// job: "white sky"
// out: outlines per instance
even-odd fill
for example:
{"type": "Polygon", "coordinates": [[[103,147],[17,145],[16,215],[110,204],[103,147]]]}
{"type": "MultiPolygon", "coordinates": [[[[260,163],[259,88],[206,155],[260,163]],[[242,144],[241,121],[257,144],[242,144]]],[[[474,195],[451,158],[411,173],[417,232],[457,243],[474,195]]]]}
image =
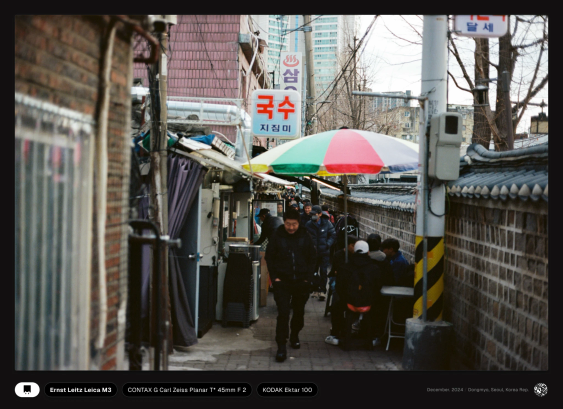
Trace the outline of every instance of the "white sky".
{"type": "MultiPolygon", "coordinates": [[[[422,16],[418,17],[413,15],[400,16],[394,15],[379,16],[364,43],[365,49],[363,56],[371,67],[374,82],[371,87],[373,92],[402,91],[411,90],[413,95],[419,95],[421,91],[421,57],[422,51],[421,38],[414,30],[422,35],[422,16]]],[[[511,100],[516,101],[518,97],[518,90],[514,83],[519,76],[530,77],[534,67],[534,56],[520,56],[515,69],[511,93],[511,100]]],[[[473,62],[474,42],[472,38],[455,36],[455,41],[469,74],[473,78],[473,62]]],[[[450,77],[448,85],[448,104],[470,105],[473,103],[473,97],[468,92],[458,89],[450,77]]],[[[518,126],[517,132],[528,132],[530,124],[530,117],[538,114],[542,110],[535,106],[529,106],[518,126]]],[[[468,88],[468,84],[463,77],[458,64],[454,56],[449,54],[449,69],[461,87],[468,88]]],[[[360,29],[358,37],[362,38],[374,15],[361,15],[360,20],[360,29]]],[[[548,83],[544,88],[531,102],[541,103],[542,99],[548,104],[548,83]]],[[[491,106],[494,110],[496,82],[489,84],[489,93],[491,106]]],[[[494,56],[497,39],[490,39],[491,59],[494,62],[498,61],[498,56],[494,56]]],[[[540,70],[536,84],[547,74],[547,53],[544,52],[546,62],[540,70]]],[[[495,78],[497,74],[495,67],[490,68],[490,77],[495,78]]],[[[548,115],[548,106],[543,110],[548,115]]],[[[524,91],[522,89],[520,99],[522,99],[524,91]]]]}

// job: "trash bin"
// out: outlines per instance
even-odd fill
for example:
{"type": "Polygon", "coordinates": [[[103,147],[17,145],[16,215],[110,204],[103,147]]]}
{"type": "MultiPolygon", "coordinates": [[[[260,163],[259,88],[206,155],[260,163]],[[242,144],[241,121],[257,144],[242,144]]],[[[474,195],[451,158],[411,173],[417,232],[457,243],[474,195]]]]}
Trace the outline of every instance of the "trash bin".
{"type": "Polygon", "coordinates": [[[259,268],[260,254],[260,246],[241,244],[231,244],[229,247],[229,254],[223,288],[223,306],[222,323],[224,327],[229,322],[241,322],[245,328],[249,326],[250,321],[257,319],[257,314],[255,309],[259,302],[257,287],[259,290],[259,269],[253,266],[253,261],[257,261],[259,268]]]}

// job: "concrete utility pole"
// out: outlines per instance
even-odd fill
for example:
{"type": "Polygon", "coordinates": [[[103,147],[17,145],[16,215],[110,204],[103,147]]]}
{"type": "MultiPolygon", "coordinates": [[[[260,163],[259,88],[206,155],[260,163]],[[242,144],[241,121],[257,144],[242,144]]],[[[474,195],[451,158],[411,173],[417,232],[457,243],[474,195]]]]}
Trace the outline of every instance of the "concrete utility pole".
{"type": "Polygon", "coordinates": [[[421,96],[427,96],[428,102],[425,107],[425,119],[421,121],[419,136],[419,165],[422,169],[419,182],[416,215],[416,229],[415,274],[413,318],[407,320],[406,325],[403,364],[404,369],[447,369],[449,363],[448,346],[452,325],[442,321],[443,301],[444,247],[445,217],[445,185],[428,179],[428,157],[429,135],[428,127],[432,116],[447,112],[447,65],[448,15],[425,15],[423,22],[421,96]]]}
{"type": "MultiPolygon", "coordinates": [[[[306,99],[307,111],[307,122],[311,121],[311,127],[307,128],[309,129],[308,135],[315,134],[316,132],[316,121],[314,121],[315,109],[316,92],[314,74],[314,59],[313,54],[312,31],[304,31],[305,39],[307,74],[307,95],[306,99]]],[[[310,15],[303,15],[304,19],[304,25],[310,25],[311,20],[310,15]]]]}

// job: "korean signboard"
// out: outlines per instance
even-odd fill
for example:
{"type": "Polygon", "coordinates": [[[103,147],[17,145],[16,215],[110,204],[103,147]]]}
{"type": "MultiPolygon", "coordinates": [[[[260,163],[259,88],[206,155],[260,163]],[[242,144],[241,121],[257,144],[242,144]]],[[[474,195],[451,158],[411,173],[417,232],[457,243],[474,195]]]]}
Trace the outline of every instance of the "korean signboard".
{"type": "Polygon", "coordinates": [[[490,38],[501,37],[507,33],[508,29],[508,15],[454,15],[454,29],[457,35],[478,38],[490,38]]]}
{"type": "Polygon", "coordinates": [[[267,90],[255,90],[252,94],[252,135],[260,137],[267,137],[281,139],[293,139],[300,137],[301,121],[301,100],[300,95],[297,91],[291,90],[267,90]]]}
{"type": "Polygon", "coordinates": [[[280,90],[292,90],[297,91],[301,96],[302,92],[302,69],[303,65],[301,52],[281,52],[280,63],[280,90]]]}

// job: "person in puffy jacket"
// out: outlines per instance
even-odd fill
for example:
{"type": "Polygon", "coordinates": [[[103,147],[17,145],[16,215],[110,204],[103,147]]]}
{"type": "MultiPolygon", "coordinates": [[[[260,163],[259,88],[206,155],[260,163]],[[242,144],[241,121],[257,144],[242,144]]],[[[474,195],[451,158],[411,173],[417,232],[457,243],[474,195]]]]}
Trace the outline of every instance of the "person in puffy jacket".
{"type": "Polygon", "coordinates": [[[300,225],[300,215],[297,209],[289,208],[284,215],[284,224],[278,227],[270,237],[265,256],[269,273],[274,289],[274,297],[278,310],[276,330],[276,342],[278,346],[276,357],[276,362],[284,362],[287,356],[286,344],[289,336],[290,344],[295,350],[301,347],[298,335],[304,325],[304,309],[312,288],[312,284],[316,263],[316,251],[313,241],[304,226],[300,225]],[[289,317],[291,308],[294,312],[289,324],[289,317]]]}
{"type": "Polygon", "coordinates": [[[273,233],[279,226],[283,224],[282,218],[271,215],[269,209],[262,208],[259,213],[259,218],[262,222],[261,229],[261,234],[259,240],[253,243],[255,245],[261,245],[265,240],[270,238],[273,233]]]}
{"type": "MultiPolygon", "coordinates": [[[[348,263],[342,263],[340,268],[336,277],[336,292],[338,295],[338,305],[332,324],[333,335],[325,339],[325,342],[334,345],[349,346],[352,321],[354,315],[348,312],[344,315],[344,311],[348,311],[349,305],[355,307],[373,307],[374,299],[374,294],[380,290],[382,285],[381,278],[381,273],[378,267],[369,256],[369,246],[364,240],[358,240],[354,246],[354,253],[350,254],[348,263]]],[[[370,311],[365,318],[368,322],[366,324],[366,334],[375,347],[376,342],[373,338],[373,325],[369,321],[372,317],[374,311],[370,311]]]]}
{"type": "Polygon", "coordinates": [[[327,206],[326,204],[321,206],[324,215],[325,214],[326,214],[330,221],[333,225],[334,226],[335,224],[335,220],[333,215],[331,214],[330,213],[328,205],[327,206]]]}
{"type": "MultiPolygon", "coordinates": [[[[330,264],[330,250],[336,239],[336,233],[334,227],[326,215],[324,215],[320,206],[316,205],[311,209],[312,218],[305,226],[312,238],[317,250],[317,267],[315,271],[319,270],[318,279],[316,284],[319,302],[325,300],[325,295],[327,283],[327,271],[330,264]]],[[[316,296],[317,294],[312,295],[316,296]]]]}

